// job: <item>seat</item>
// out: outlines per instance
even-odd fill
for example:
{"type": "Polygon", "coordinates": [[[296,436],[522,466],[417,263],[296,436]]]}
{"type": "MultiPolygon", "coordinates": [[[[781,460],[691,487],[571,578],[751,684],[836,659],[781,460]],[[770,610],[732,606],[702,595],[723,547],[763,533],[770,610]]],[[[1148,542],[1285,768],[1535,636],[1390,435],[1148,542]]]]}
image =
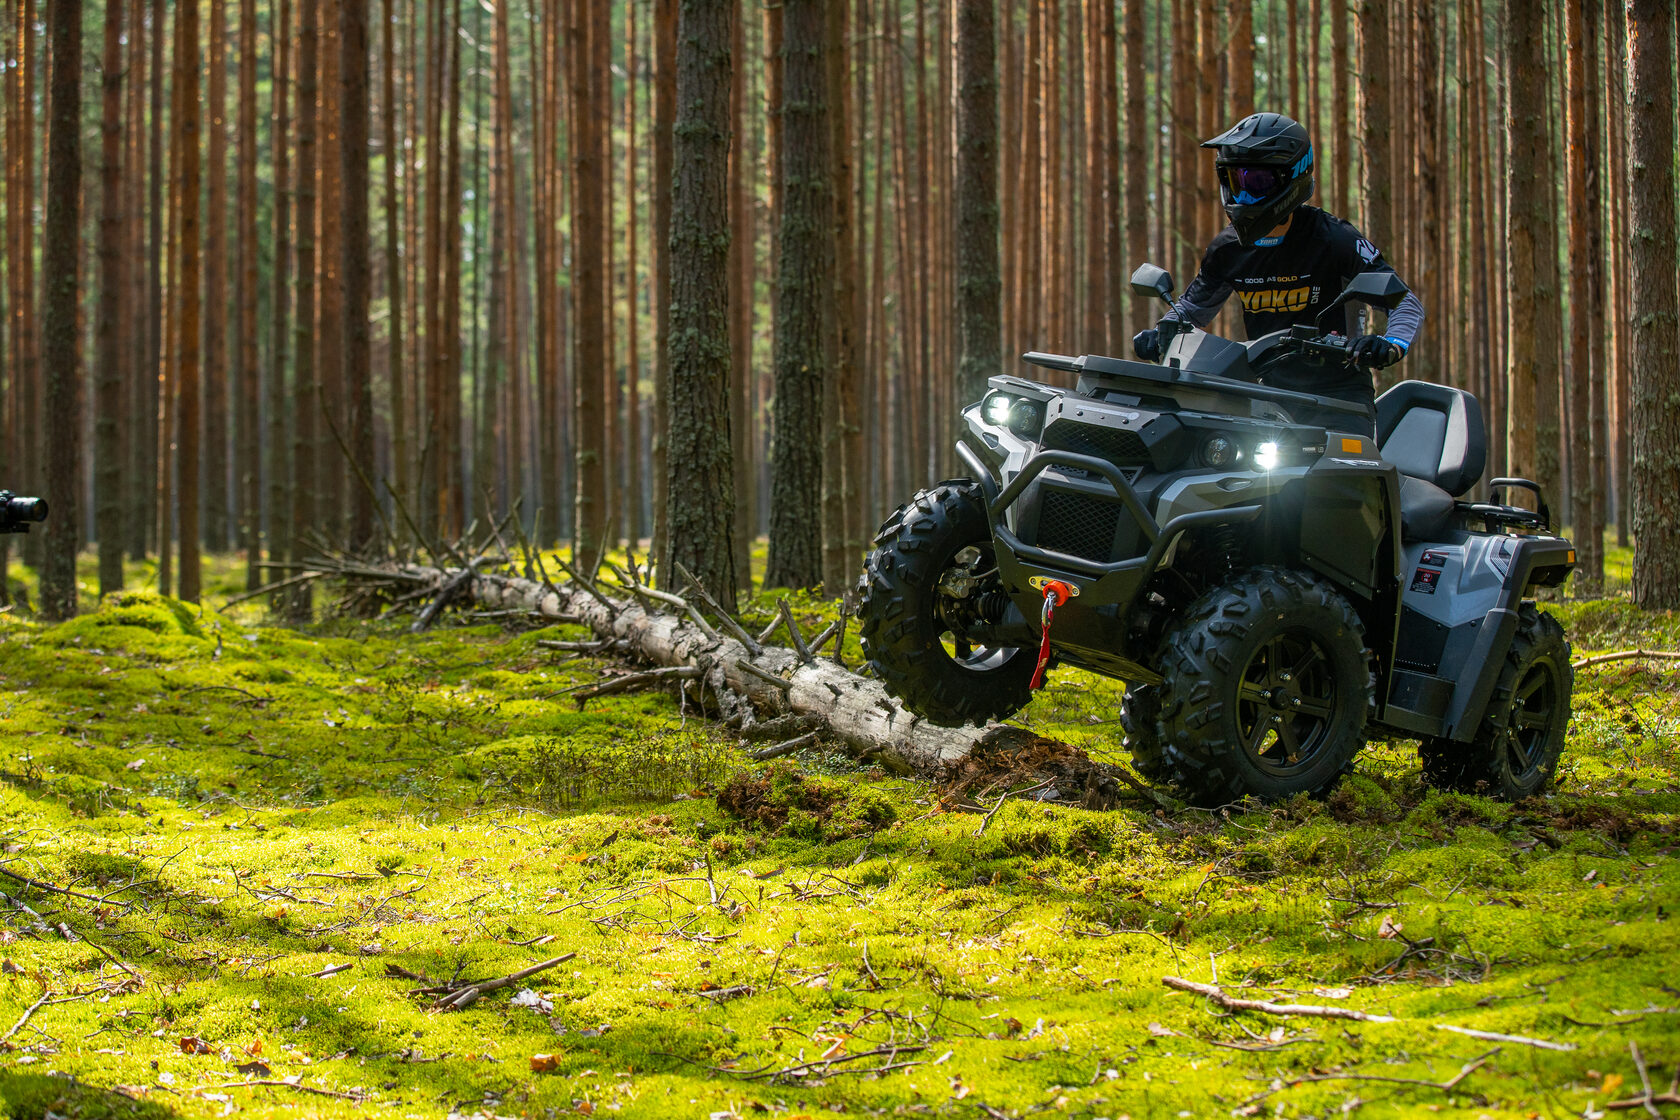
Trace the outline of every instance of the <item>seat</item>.
{"type": "Polygon", "coordinates": [[[1400,497],[1403,540],[1431,539],[1444,529],[1454,509],[1454,501],[1478,482],[1486,463],[1486,435],[1478,400],[1468,392],[1420,381],[1403,381],[1376,399],[1378,442],[1382,459],[1398,468],[1402,476],[1400,497]]]}

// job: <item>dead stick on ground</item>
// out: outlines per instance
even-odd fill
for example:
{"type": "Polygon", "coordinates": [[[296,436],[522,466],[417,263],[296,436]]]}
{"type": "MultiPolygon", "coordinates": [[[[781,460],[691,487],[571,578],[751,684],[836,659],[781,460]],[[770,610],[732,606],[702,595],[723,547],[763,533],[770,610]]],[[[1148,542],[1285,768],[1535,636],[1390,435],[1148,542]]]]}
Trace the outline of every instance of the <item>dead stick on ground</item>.
{"type": "Polygon", "coordinates": [[[1474,1029],[1448,1024],[1436,1024],[1435,1029],[1448,1031],[1485,1041],[1504,1042],[1563,1052],[1573,1051],[1578,1048],[1572,1043],[1562,1043],[1520,1036],[1474,1029]]]}
{"type": "Polygon", "coordinates": [[[342,963],[335,965],[329,966],[314,973],[306,974],[306,978],[325,978],[347,970],[354,966],[349,963],[342,963]]]}
{"type": "Polygon", "coordinates": [[[1619,661],[1646,658],[1665,660],[1680,660],[1680,652],[1669,651],[1636,649],[1592,656],[1572,662],[1571,667],[1577,669],[1619,661]]]}
{"type": "Polygon", "coordinates": [[[1457,1075],[1445,1081],[1435,1082],[1425,1080],[1365,1074],[1337,1074],[1307,1075],[1289,1079],[1288,1086],[1305,1083],[1343,1080],[1370,1081],[1430,1088],[1445,1092],[1453,1090],[1468,1076],[1485,1065],[1500,1050],[1496,1049],[1462,1066],[1457,1075]]]}
{"type": "Polygon", "coordinates": [[[252,1087],[276,1087],[292,1089],[311,1094],[346,1100],[362,1101],[366,1094],[347,1093],[318,1088],[291,1081],[275,1079],[261,1079],[228,1083],[224,1083],[192,1087],[192,1091],[200,1093],[213,1090],[252,1087]]]}
{"type": "Polygon", "coordinates": [[[498,979],[469,986],[438,1001],[435,1007],[441,1010],[462,1010],[488,992],[507,987],[531,976],[573,959],[577,955],[574,950],[498,979]]]}
{"type": "Polygon", "coordinates": [[[42,996],[24,1012],[20,1019],[0,1038],[0,1043],[4,1043],[10,1040],[28,1021],[36,1011],[50,1001],[53,997],[53,993],[49,990],[43,992],[42,996]]]}
{"type": "Polygon", "coordinates": [[[764,761],[790,754],[804,747],[816,743],[817,736],[815,732],[810,732],[771,747],[762,749],[751,754],[753,760],[764,761]]]}
{"type": "Polygon", "coordinates": [[[592,581],[583,577],[578,570],[558,555],[554,557],[556,563],[580,586],[615,617],[619,614],[620,607],[599,591],[592,581]]]}
{"type": "Polygon", "coordinates": [[[832,658],[834,664],[845,667],[843,655],[848,622],[850,616],[854,608],[852,596],[849,591],[843,598],[837,624],[837,633],[832,658]]]}
{"type": "Polygon", "coordinates": [[[1640,1078],[1643,1091],[1642,1101],[1648,1114],[1661,1120],[1661,1114],[1655,1105],[1653,1088],[1650,1079],[1647,1065],[1637,1045],[1636,1041],[1630,1040],[1629,1046],[1630,1052],[1640,1078]]]}
{"type": "MultiPolygon", "coordinates": [[[[97,903],[105,904],[106,900],[100,897],[87,894],[67,888],[58,887],[29,878],[10,871],[4,867],[0,867],[0,873],[6,876],[34,887],[51,892],[79,898],[97,903]]],[[[117,902],[113,904],[122,907],[125,911],[133,908],[131,904],[117,902]]]]}
{"type": "Polygon", "coordinates": [[[997,803],[985,816],[976,831],[975,836],[980,836],[1007,799],[1012,796],[1019,796],[1034,792],[1051,785],[1054,779],[1048,779],[1035,785],[1019,791],[1006,791],[999,799],[997,803]]]}
{"type": "Polygon", "coordinates": [[[322,578],[327,573],[319,571],[311,571],[262,586],[256,589],[239,594],[230,598],[217,609],[218,614],[237,604],[303,583],[322,578]]]}
{"type": "Polygon", "coordinates": [[[1304,1016],[1343,1019],[1382,1023],[1400,1021],[1393,1017],[1368,1013],[1349,1008],[1308,1005],[1282,1004],[1269,1001],[1240,999],[1227,994],[1217,986],[1167,976],[1162,978],[1162,983],[1171,988],[1205,996],[1226,1010],[1247,1011],[1286,1016],[1304,1016]]]}

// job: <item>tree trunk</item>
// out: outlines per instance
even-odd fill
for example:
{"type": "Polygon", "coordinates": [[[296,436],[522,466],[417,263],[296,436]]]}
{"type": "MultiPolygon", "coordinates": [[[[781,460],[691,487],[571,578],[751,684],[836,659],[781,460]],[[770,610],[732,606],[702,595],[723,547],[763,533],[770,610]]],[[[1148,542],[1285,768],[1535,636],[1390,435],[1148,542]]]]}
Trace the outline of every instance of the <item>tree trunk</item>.
{"type": "Polygon", "coordinates": [[[671,241],[670,377],[668,523],[660,565],[664,584],[676,588],[676,564],[683,564],[727,607],[733,603],[738,582],[733,565],[734,478],[731,453],[727,171],[729,143],[730,22],[736,0],[682,0],[678,38],[671,241]]]}
{"type": "Polygon", "coordinates": [[[99,222],[99,302],[98,306],[95,438],[95,494],[100,596],[123,589],[123,551],[122,434],[124,357],[120,329],[124,318],[123,217],[125,185],[122,180],[123,161],[122,42],[125,0],[107,0],[105,7],[104,49],[101,75],[102,93],[101,149],[102,206],[99,222]]]}
{"type": "Polygon", "coordinates": [[[1593,510],[1600,503],[1593,463],[1593,385],[1603,374],[1593,363],[1591,336],[1600,329],[1601,320],[1591,319],[1590,291],[1597,286],[1593,266],[1600,248],[1589,234],[1589,225],[1596,226],[1597,191],[1589,192],[1588,181],[1596,166],[1596,129],[1587,114],[1587,85],[1589,78],[1585,55],[1585,36],[1597,33],[1585,20],[1582,0],[1568,0],[1565,11],[1568,57],[1567,70],[1570,299],[1569,310],[1571,360],[1567,378],[1571,424],[1570,487],[1571,498],[1569,516],[1578,552],[1575,587],[1580,594],[1595,595],[1602,589],[1602,535],[1593,533],[1593,510]]]}
{"type": "Polygon", "coordinates": [[[833,287],[829,307],[832,367],[824,380],[825,414],[831,418],[823,433],[823,585],[828,596],[841,596],[855,576],[861,553],[861,518],[857,509],[858,476],[861,470],[861,449],[854,435],[860,430],[858,339],[855,315],[856,282],[854,232],[851,223],[853,180],[849,68],[850,0],[827,0],[825,36],[828,46],[825,56],[832,168],[832,217],[833,287]]]}
{"type": "Polygon", "coordinates": [[[601,387],[608,360],[604,318],[606,303],[604,268],[607,246],[604,182],[607,172],[604,157],[607,140],[602,122],[607,110],[600,102],[601,87],[593,72],[606,69],[607,43],[599,43],[590,0],[573,0],[569,41],[574,62],[569,78],[575,127],[571,144],[573,183],[572,295],[576,321],[576,363],[573,408],[577,418],[574,550],[585,573],[593,571],[606,537],[605,413],[601,387]]]}
{"type": "Polygon", "coordinates": [[[1613,469],[1618,547],[1629,547],[1632,520],[1631,447],[1631,321],[1633,301],[1628,287],[1631,277],[1627,231],[1631,212],[1628,105],[1627,24],[1625,0],[1606,0],[1608,77],[1608,157],[1611,203],[1608,209],[1614,221],[1614,234],[1611,238],[1610,270],[1615,276],[1616,299],[1610,304],[1613,330],[1611,395],[1616,423],[1615,455],[1613,469]]]}
{"type": "Polygon", "coordinates": [[[1391,242],[1395,231],[1393,183],[1395,164],[1390,146],[1392,123],[1388,103],[1392,91],[1388,73],[1388,0],[1361,0],[1359,10],[1360,54],[1360,91],[1364,186],[1366,214],[1362,229],[1369,241],[1381,250],[1394,251],[1391,242]]]}
{"type": "MultiPolygon", "coordinates": [[[[315,355],[317,268],[316,252],[319,47],[319,0],[301,0],[298,71],[298,117],[296,214],[297,244],[297,305],[293,333],[294,369],[292,455],[294,473],[290,505],[289,558],[294,564],[307,553],[304,537],[320,520],[316,454],[316,430],[320,407],[315,355]]],[[[312,616],[312,591],[307,581],[292,591],[287,614],[293,621],[306,621],[312,616]]]]}
{"type": "MultiPolygon", "coordinates": [[[[229,309],[226,239],[227,221],[227,53],[226,0],[209,0],[207,79],[208,170],[203,245],[202,301],[212,307],[229,309]]],[[[223,314],[203,316],[201,381],[203,389],[202,446],[202,543],[212,553],[228,549],[230,516],[228,477],[229,391],[227,344],[229,327],[238,323],[223,314]]]]}
{"type": "Polygon", "coordinates": [[[957,287],[961,353],[958,392],[959,404],[977,402],[985,392],[987,379],[1004,371],[999,329],[1001,293],[998,229],[997,165],[998,143],[994,0],[959,0],[957,41],[959,95],[957,125],[957,287]]]}
{"type": "Polygon", "coordinates": [[[781,106],[784,195],[780,225],[775,353],[775,422],[769,544],[764,587],[818,587],[823,578],[820,506],[822,471],[822,384],[827,372],[823,309],[832,297],[832,205],[824,53],[826,47],[825,0],[792,0],[783,7],[784,49],[783,98],[781,106]]]}
{"type": "Polygon", "coordinates": [[[177,335],[179,394],[178,447],[177,461],[179,496],[178,528],[180,565],[178,595],[187,602],[198,602],[201,586],[200,542],[201,396],[201,263],[199,202],[201,177],[198,1],[186,0],[178,6],[174,76],[178,115],[171,121],[179,147],[179,186],[175,196],[181,221],[173,233],[180,267],[174,279],[177,313],[173,324],[177,335]]]}
{"type": "Polygon", "coordinates": [[[257,167],[259,160],[257,122],[257,25],[256,0],[240,0],[237,204],[238,277],[237,282],[238,402],[235,439],[235,474],[240,490],[239,543],[246,556],[246,588],[253,591],[261,585],[261,485],[259,405],[262,378],[258,358],[258,235],[257,167]]]}
{"type": "Polygon", "coordinates": [[[1510,101],[1506,275],[1512,279],[1508,297],[1509,470],[1515,476],[1532,478],[1553,501],[1560,495],[1558,410],[1560,336],[1555,228],[1549,181],[1553,166],[1547,115],[1548,96],[1543,0],[1519,0],[1506,14],[1507,47],[1510,57],[1510,101]]]}
{"type": "Polygon", "coordinates": [[[1353,154],[1351,141],[1350,114],[1348,10],[1342,0],[1335,0],[1331,8],[1333,136],[1330,166],[1334,169],[1332,204],[1336,214],[1346,216],[1350,213],[1353,154]]]}
{"type": "MultiPolygon", "coordinates": [[[[1129,275],[1131,270],[1149,258],[1147,172],[1145,140],[1148,117],[1146,111],[1146,74],[1144,58],[1144,0],[1124,0],[1124,61],[1126,113],[1126,222],[1127,258],[1122,275],[1129,275]]],[[[1154,312],[1147,301],[1133,296],[1128,287],[1123,294],[1131,306],[1130,322],[1133,332],[1145,329],[1153,322],[1154,312]]],[[[1116,339],[1114,352],[1130,356],[1129,340],[1116,339]]],[[[1157,175],[1157,200],[1161,198],[1160,181],[1157,175]]]]}
{"type": "MultiPolygon", "coordinates": [[[[1255,69],[1253,11],[1253,0],[1231,0],[1229,11],[1229,44],[1231,103],[1231,120],[1236,121],[1255,111],[1255,69]]],[[[1309,41],[1316,44],[1318,31],[1317,24],[1309,26],[1309,41]]]]}
{"type": "MultiPolygon", "coordinates": [[[[653,548],[656,555],[665,556],[669,547],[668,452],[670,383],[669,318],[671,294],[670,247],[672,216],[668,184],[673,183],[673,130],[676,107],[676,33],[678,18],[678,0],[654,0],[654,119],[653,174],[655,186],[651,192],[653,209],[655,338],[651,465],[653,484],[653,548]]],[[[659,573],[660,581],[669,582],[663,568],[659,573]]]]}
{"type": "Polygon", "coordinates": [[[1633,589],[1635,603],[1650,609],[1680,608],[1680,438],[1680,324],[1677,320],[1676,179],[1675,23],[1673,6],[1666,0],[1630,0],[1628,30],[1631,71],[1632,173],[1633,359],[1631,397],[1634,560],[1633,589]]]}
{"type": "MultiPolygon", "coordinates": [[[[387,336],[388,385],[391,432],[391,485],[406,504],[410,499],[409,473],[411,428],[407,418],[409,407],[408,366],[404,359],[404,270],[399,245],[404,216],[403,199],[397,188],[397,170],[400,160],[397,138],[397,99],[395,79],[395,37],[398,25],[393,22],[392,0],[382,0],[382,129],[384,145],[384,194],[386,285],[389,320],[387,336]]],[[[496,79],[500,90],[508,81],[506,53],[506,0],[498,0],[496,7],[496,79]]],[[[518,351],[517,316],[511,316],[506,331],[510,354],[518,351]]]]}
{"type": "Polygon", "coordinates": [[[339,0],[340,116],[339,144],[342,188],[341,271],[343,287],[342,353],[346,407],[341,421],[350,459],[350,514],[348,543],[353,551],[370,546],[374,536],[373,481],[378,473],[374,458],[374,430],[369,309],[371,293],[369,187],[369,65],[368,0],[339,0]]]}
{"type": "MultiPolygon", "coordinates": [[[[290,415],[299,385],[294,377],[290,393],[286,376],[289,324],[291,198],[288,90],[291,74],[292,21],[289,0],[279,0],[271,24],[270,38],[276,45],[277,56],[272,77],[272,142],[274,177],[273,229],[275,242],[270,289],[270,342],[265,390],[267,443],[266,514],[268,557],[275,562],[292,557],[290,522],[292,501],[290,415]]],[[[285,593],[274,602],[275,609],[285,608],[291,593],[285,593]]]]}
{"type": "Polygon", "coordinates": [[[42,268],[45,285],[42,322],[43,340],[46,498],[53,513],[46,526],[40,588],[41,612],[49,621],[71,618],[77,611],[76,557],[81,528],[80,495],[82,415],[79,392],[80,374],[77,335],[78,222],[81,186],[80,101],[82,6],[78,0],[50,0],[50,85],[46,214],[43,230],[42,268]]]}
{"type": "Polygon", "coordinates": [[[730,232],[729,257],[730,386],[728,392],[733,480],[732,559],[734,577],[740,589],[751,592],[751,551],[756,473],[751,446],[750,404],[755,373],[751,359],[754,302],[755,246],[749,232],[752,200],[746,186],[752,158],[744,143],[746,90],[750,76],[745,47],[746,4],[733,0],[731,11],[731,57],[729,100],[728,204],[730,232]]]}

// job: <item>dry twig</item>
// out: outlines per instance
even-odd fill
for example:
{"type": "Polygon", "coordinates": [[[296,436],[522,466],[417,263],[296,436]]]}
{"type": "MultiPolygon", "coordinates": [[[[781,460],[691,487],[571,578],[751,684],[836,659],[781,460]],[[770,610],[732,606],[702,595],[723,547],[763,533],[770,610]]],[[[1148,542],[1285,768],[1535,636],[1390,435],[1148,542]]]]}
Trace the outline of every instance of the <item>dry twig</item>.
{"type": "Polygon", "coordinates": [[[1167,976],[1162,978],[1162,983],[1171,988],[1205,996],[1224,1009],[1234,1011],[1249,1011],[1284,1016],[1305,1016],[1385,1023],[1400,1021],[1393,1017],[1368,1013],[1351,1008],[1277,1003],[1270,1001],[1241,999],[1229,995],[1217,986],[1167,976]]]}

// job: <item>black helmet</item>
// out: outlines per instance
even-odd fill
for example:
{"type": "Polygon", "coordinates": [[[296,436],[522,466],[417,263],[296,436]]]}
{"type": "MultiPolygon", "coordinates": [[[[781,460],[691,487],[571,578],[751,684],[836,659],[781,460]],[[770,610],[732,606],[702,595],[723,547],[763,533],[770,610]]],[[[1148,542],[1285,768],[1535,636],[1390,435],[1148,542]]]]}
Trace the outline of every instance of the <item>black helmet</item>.
{"type": "Polygon", "coordinates": [[[1293,119],[1276,113],[1255,113],[1228,130],[1200,145],[1217,150],[1216,169],[1220,184],[1223,206],[1243,246],[1249,245],[1283,222],[1312,195],[1314,153],[1307,130],[1293,119]]]}

